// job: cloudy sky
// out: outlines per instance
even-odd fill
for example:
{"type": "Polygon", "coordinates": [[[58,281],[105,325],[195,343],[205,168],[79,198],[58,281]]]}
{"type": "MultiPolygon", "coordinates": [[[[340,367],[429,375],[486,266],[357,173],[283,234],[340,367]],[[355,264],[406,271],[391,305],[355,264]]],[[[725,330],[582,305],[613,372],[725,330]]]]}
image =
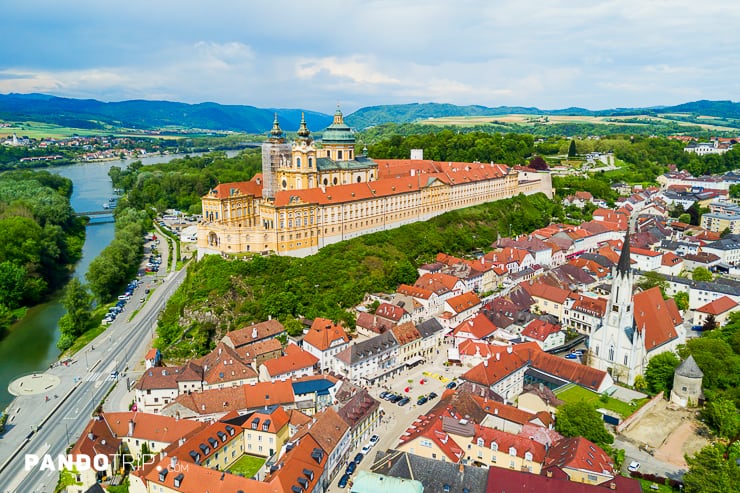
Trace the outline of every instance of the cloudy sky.
{"type": "Polygon", "coordinates": [[[264,107],[297,107],[331,113],[339,102],[346,113],[368,105],[419,102],[535,106],[545,109],[579,106],[596,109],[676,104],[701,99],[740,99],[740,2],[727,0],[610,0],[363,0],[264,1],[216,0],[96,0],[4,0],[0,21],[0,93],[44,93],[68,97],[116,101],[128,99],[157,99],[194,103],[208,101],[264,107]]]}

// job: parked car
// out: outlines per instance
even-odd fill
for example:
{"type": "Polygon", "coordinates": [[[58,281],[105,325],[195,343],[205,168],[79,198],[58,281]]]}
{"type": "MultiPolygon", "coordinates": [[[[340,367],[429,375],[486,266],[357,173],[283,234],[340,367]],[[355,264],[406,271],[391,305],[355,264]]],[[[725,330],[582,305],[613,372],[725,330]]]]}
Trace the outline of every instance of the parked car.
{"type": "Polygon", "coordinates": [[[344,474],[340,479],[338,483],[338,487],[341,488],[345,488],[347,485],[350,478],[350,475],[346,474],[344,474]]]}
{"type": "Polygon", "coordinates": [[[567,359],[578,359],[579,357],[577,354],[573,353],[569,353],[565,355],[566,360],[567,359]]]}
{"type": "Polygon", "coordinates": [[[364,457],[364,454],[360,453],[357,453],[354,458],[353,462],[357,464],[360,464],[362,461],[364,457]]]}
{"type": "Polygon", "coordinates": [[[428,400],[429,399],[425,396],[420,396],[417,401],[417,405],[421,405],[427,402],[428,400]]]}
{"type": "Polygon", "coordinates": [[[370,444],[367,444],[363,446],[360,453],[364,454],[362,455],[367,455],[370,451],[372,447],[370,444]]]}
{"type": "Polygon", "coordinates": [[[401,399],[402,401],[403,397],[397,394],[393,394],[389,399],[388,397],[389,402],[394,403],[398,403],[401,399]]]}
{"type": "Polygon", "coordinates": [[[379,396],[381,399],[386,399],[386,398],[390,393],[386,391],[384,391],[380,393],[379,396]]]}
{"type": "Polygon", "coordinates": [[[457,383],[453,381],[450,381],[446,386],[447,389],[454,389],[457,385],[457,383]]]}
{"type": "Polygon", "coordinates": [[[368,443],[372,446],[373,446],[379,441],[379,437],[376,433],[376,435],[374,435],[370,438],[368,443]]]}
{"type": "Polygon", "coordinates": [[[640,467],[640,463],[637,461],[633,461],[629,464],[628,469],[631,472],[637,472],[640,467]]]}
{"type": "Polygon", "coordinates": [[[118,300],[121,301],[125,301],[129,299],[130,297],[131,296],[125,294],[123,295],[118,296],[118,300]]]}
{"type": "Polygon", "coordinates": [[[439,396],[434,392],[431,392],[428,396],[428,400],[430,400],[434,399],[439,396]]]}
{"type": "Polygon", "coordinates": [[[118,371],[112,371],[109,378],[111,379],[109,380],[114,380],[118,377],[119,373],[118,371]]]}
{"type": "Polygon", "coordinates": [[[346,471],[345,472],[346,475],[351,475],[355,472],[357,465],[357,463],[355,462],[350,462],[347,467],[346,471]]]}
{"type": "Polygon", "coordinates": [[[404,406],[410,402],[410,400],[408,397],[404,397],[396,403],[400,406],[404,406]]]}

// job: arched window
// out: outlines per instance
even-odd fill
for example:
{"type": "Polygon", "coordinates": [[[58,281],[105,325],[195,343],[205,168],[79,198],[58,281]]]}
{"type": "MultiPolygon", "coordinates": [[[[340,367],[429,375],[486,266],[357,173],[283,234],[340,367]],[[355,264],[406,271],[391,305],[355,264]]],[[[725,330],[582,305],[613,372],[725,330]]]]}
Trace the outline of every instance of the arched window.
{"type": "Polygon", "coordinates": [[[360,183],[362,181],[362,177],[360,176],[358,176],[357,179],[357,183],[360,183]]]}
{"type": "Polygon", "coordinates": [[[614,347],[610,345],[608,353],[608,357],[609,361],[613,361],[614,359],[614,347]]]}
{"type": "Polygon", "coordinates": [[[526,452],[525,455],[525,460],[530,461],[532,461],[533,460],[533,456],[531,452],[526,452]]]}
{"type": "Polygon", "coordinates": [[[333,179],[333,185],[337,185],[338,181],[338,180],[335,176],[333,179]]]}
{"type": "Polygon", "coordinates": [[[312,168],[313,166],[313,159],[312,157],[308,157],[308,168],[312,168]]]}
{"type": "Polygon", "coordinates": [[[296,159],[296,166],[297,168],[301,168],[301,159],[302,158],[298,157],[296,159]]]}
{"type": "Polygon", "coordinates": [[[323,184],[326,185],[328,185],[328,179],[326,178],[323,179],[323,184]]]}
{"type": "Polygon", "coordinates": [[[498,451],[498,444],[494,441],[493,440],[490,446],[490,447],[492,451],[498,451]]]}
{"type": "Polygon", "coordinates": [[[516,449],[514,447],[510,447],[509,450],[509,454],[512,456],[516,456],[516,449]]]}

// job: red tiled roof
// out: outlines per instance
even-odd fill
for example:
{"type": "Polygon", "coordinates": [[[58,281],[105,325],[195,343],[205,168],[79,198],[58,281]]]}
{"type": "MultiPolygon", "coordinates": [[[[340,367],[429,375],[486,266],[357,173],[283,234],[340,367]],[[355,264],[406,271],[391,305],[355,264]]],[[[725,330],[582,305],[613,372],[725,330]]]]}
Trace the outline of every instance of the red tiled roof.
{"type": "Polygon", "coordinates": [[[388,303],[381,303],[375,311],[375,315],[392,321],[397,322],[407,313],[402,307],[388,303]]]}
{"type": "Polygon", "coordinates": [[[246,344],[258,341],[269,337],[273,337],[285,331],[284,326],[276,319],[270,320],[244,327],[230,332],[226,334],[237,349],[246,344]]]}
{"type": "Polygon", "coordinates": [[[726,296],[723,296],[696,309],[696,311],[703,313],[715,315],[719,315],[727,312],[738,306],[738,303],[726,296]]]}
{"type": "Polygon", "coordinates": [[[276,381],[274,382],[263,382],[235,387],[226,387],[222,389],[213,389],[187,394],[181,394],[172,402],[166,406],[165,410],[178,404],[198,414],[211,414],[235,410],[254,409],[274,404],[293,404],[295,400],[291,381],[276,381]]]}
{"type": "Polygon", "coordinates": [[[342,343],[349,343],[349,338],[343,328],[339,325],[334,324],[332,321],[324,318],[317,317],[314,320],[311,327],[308,332],[304,337],[304,343],[307,343],[321,351],[325,351],[338,341],[342,343]]]}
{"type": "Polygon", "coordinates": [[[462,332],[470,333],[477,339],[483,339],[493,334],[497,329],[495,325],[482,313],[478,313],[477,315],[463,322],[453,329],[452,335],[455,336],[462,332]]]}
{"type": "Polygon", "coordinates": [[[281,357],[267,360],[262,363],[267,370],[270,376],[273,377],[315,366],[319,360],[317,357],[294,344],[288,344],[285,349],[285,355],[281,357]]]}
{"type": "Polygon", "coordinates": [[[276,352],[282,352],[282,344],[276,337],[271,339],[267,339],[244,345],[237,348],[236,351],[240,358],[246,363],[250,363],[256,359],[257,357],[268,353],[276,352]]]}
{"type": "Polygon", "coordinates": [[[451,308],[454,312],[458,314],[465,311],[480,305],[481,301],[477,294],[471,291],[453,297],[448,299],[446,302],[451,308]]]}
{"type": "Polygon", "coordinates": [[[420,287],[402,284],[397,288],[397,293],[403,294],[409,296],[420,299],[429,299],[434,293],[427,289],[420,287]]]}
{"type": "Polygon", "coordinates": [[[683,262],[683,259],[671,252],[668,252],[663,255],[661,262],[662,266],[672,266],[677,264],[683,262]]]}
{"type": "Polygon", "coordinates": [[[129,436],[139,439],[167,443],[172,443],[195,432],[204,428],[205,424],[194,420],[178,419],[162,415],[128,411],[130,412],[109,412],[101,414],[102,419],[106,422],[112,432],[119,437],[129,436]],[[129,435],[129,422],[133,422],[133,433],[129,435]]]}
{"type": "Polygon", "coordinates": [[[536,297],[562,304],[568,298],[570,291],[552,286],[542,283],[532,283],[524,282],[520,284],[532,297],[536,297]]]}
{"type": "Polygon", "coordinates": [[[574,437],[572,438],[565,438],[557,442],[548,452],[545,463],[547,467],[555,465],[561,468],[570,468],[593,472],[599,474],[611,476],[615,476],[614,464],[611,458],[599,447],[583,437],[574,437]]]}
{"type": "Polygon", "coordinates": [[[608,300],[601,298],[593,298],[579,295],[577,300],[573,303],[572,309],[578,311],[589,314],[594,316],[603,317],[606,311],[606,308],[608,304],[608,300]]]}
{"type": "Polygon", "coordinates": [[[567,475],[556,467],[550,468],[540,475],[503,468],[491,467],[489,471],[485,493],[607,493],[611,491],[617,493],[642,493],[642,488],[639,481],[618,475],[612,479],[599,485],[594,485],[569,481],[567,475]],[[546,477],[547,472],[553,473],[553,477],[546,477]]]}
{"type": "Polygon", "coordinates": [[[527,366],[527,361],[522,359],[517,353],[504,351],[495,353],[496,355],[469,370],[460,377],[463,379],[489,387],[488,388],[527,366]]]}
{"type": "Polygon", "coordinates": [[[646,290],[633,296],[634,318],[637,329],[642,332],[646,350],[649,351],[678,337],[675,327],[683,322],[674,299],[664,300],[658,286],[646,290]]]}
{"type": "Polygon", "coordinates": [[[475,425],[475,434],[472,439],[472,443],[482,438],[485,447],[490,449],[492,441],[497,444],[498,450],[507,452],[513,447],[516,452],[516,456],[523,458],[527,452],[532,453],[532,462],[542,464],[545,460],[547,451],[544,445],[528,438],[487,427],[475,425]]]}
{"type": "Polygon", "coordinates": [[[637,255],[651,257],[656,257],[662,255],[662,253],[660,252],[655,251],[641,248],[630,247],[630,254],[633,255],[637,255]]]}
{"type": "Polygon", "coordinates": [[[207,196],[220,199],[227,198],[233,196],[232,191],[236,191],[241,195],[252,195],[258,198],[262,197],[262,174],[258,172],[250,181],[242,182],[223,183],[216,186],[207,196]]]}
{"type": "Polygon", "coordinates": [[[459,279],[452,275],[440,273],[428,273],[421,276],[414,284],[414,286],[431,290],[438,294],[441,292],[448,292],[454,290],[460,281],[459,279]]]}
{"type": "Polygon", "coordinates": [[[422,337],[415,325],[411,322],[407,322],[392,328],[391,331],[401,347],[402,346],[421,339],[422,337]]]}
{"type": "Polygon", "coordinates": [[[535,319],[524,328],[521,335],[541,341],[545,341],[549,335],[560,332],[561,328],[560,325],[555,325],[539,319],[535,319]]]}

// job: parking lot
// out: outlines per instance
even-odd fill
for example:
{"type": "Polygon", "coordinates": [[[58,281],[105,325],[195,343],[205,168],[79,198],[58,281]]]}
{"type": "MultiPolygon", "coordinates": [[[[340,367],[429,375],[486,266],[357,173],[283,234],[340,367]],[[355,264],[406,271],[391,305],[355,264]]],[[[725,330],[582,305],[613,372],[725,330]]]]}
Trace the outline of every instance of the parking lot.
{"type": "MultiPolygon", "coordinates": [[[[399,438],[419,415],[427,413],[436,405],[449,383],[470,368],[455,366],[447,367],[443,365],[447,354],[447,344],[439,347],[439,352],[432,355],[425,364],[421,364],[402,373],[383,385],[375,385],[368,389],[371,395],[380,401],[380,407],[384,414],[381,425],[373,432],[379,435],[378,443],[373,446],[368,457],[364,457],[351,477],[356,476],[358,470],[370,470],[376,453],[396,446],[399,438]],[[384,391],[410,398],[406,405],[400,406],[380,397],[384,391]],[[418,404],[419,397],[428,395],[433,392],[438,396],[421,404],[418,404]]],[[[346,468],[346,463],[335,477],[327,491],[336,493],[348,491],[348,488],[340,488],[338,484],[346,468]]],[[[361,443],[354,449],[349,451],[347,457],[350,462],[366,443],[361,443]]]]}

